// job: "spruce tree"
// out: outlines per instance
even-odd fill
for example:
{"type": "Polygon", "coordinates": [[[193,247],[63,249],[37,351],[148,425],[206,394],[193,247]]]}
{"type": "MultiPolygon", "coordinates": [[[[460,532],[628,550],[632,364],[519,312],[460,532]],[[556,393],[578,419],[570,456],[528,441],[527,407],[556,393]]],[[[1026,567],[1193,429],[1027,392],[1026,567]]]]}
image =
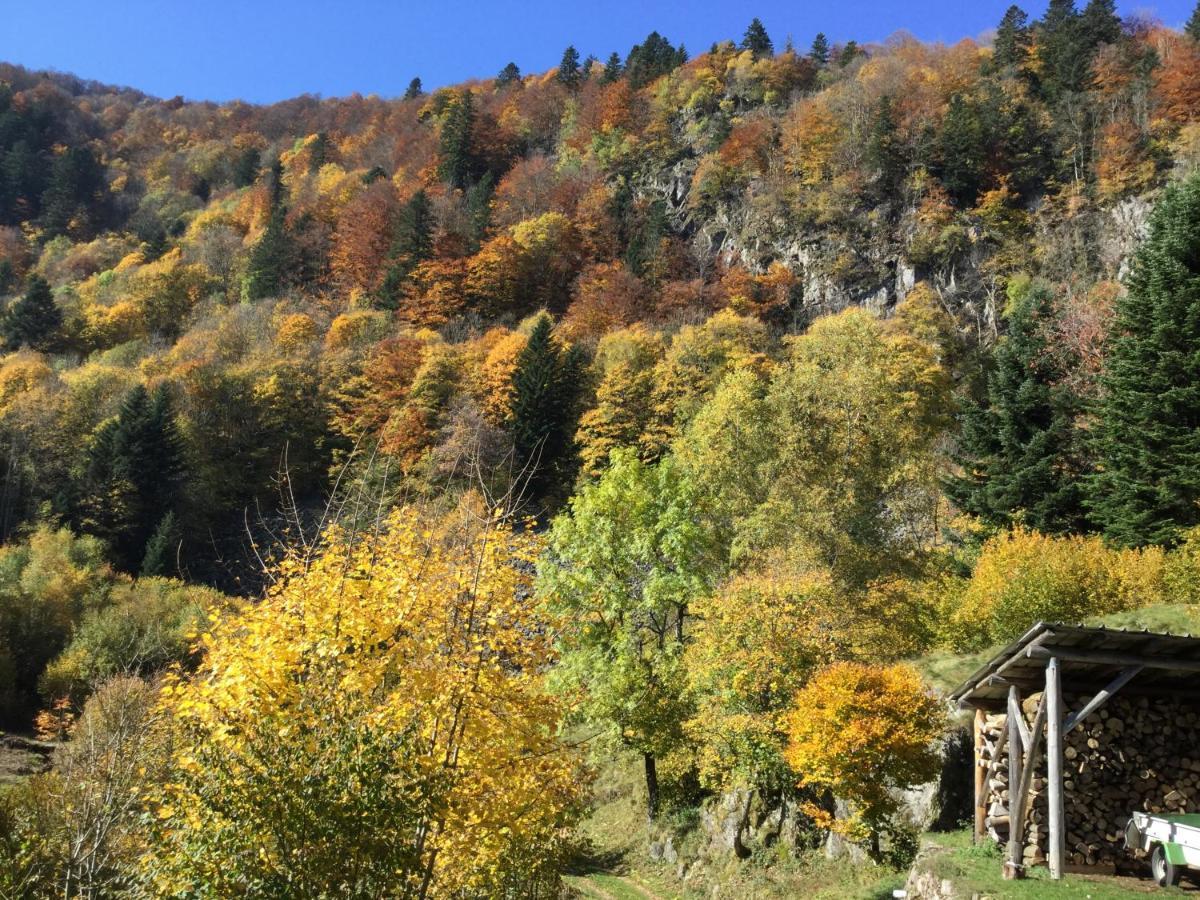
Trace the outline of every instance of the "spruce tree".
{"type": "Polygon", "coordinates": [[[1120,19],[1116,13],[1115,0],[1089,0],[1079,19],[1079,39],[1081,48],[1090,55],[1099,45],[1116,43],[1121,37],[1122,31],[1120,19]]]}
{"type": "Polygon", "coordinates": [[[470,180],[475,167],[471,146],[475,118],[472,91],[464,89],[458,92],[446,111],[439,135],[439,159],[437,169],[439,178],[453,187],[464,188],[470,180]]]}
{"type": "Polygon", "coordinates": [[[1167,189],[1151,217],[1148,236],[1136,252],[1126,293],[1118,299],[1103,376],[1096,441],[1099,469],[1090,486],[1090,506],[1106,537],[1118,545],[1170,544],[1177,539],[1183,530],[1200,522],[1200,231],[1200,176],[1193,176],[1183,184],[1167,189]]]}
{"type": "Polygon", "coordinates": [[[1030,39],[1027,14],[1015,4],[1006,11],[997,28],[993,48],[993,66],[1000,69],[1012,66],[1018,66],[1026,60],[1030,39]]]}
{"type": "Polygon", "coordinates": [[[50,171],[48,185],[41,199],[42,225],[47,235],[52,237],[63,234],[80,224],[79,232],[88,233],[93,219],[91,206],[104,186],[104,168],[89,147],[71,147],[54,158],[50,171]]]}
{"type": "Polygon", "coordinates": [[[760,18],[754,17],[749,25],[744,35],[741,45],[742,50],[750,50],[755,59],[771,56],[773,52],[773,44],[760,18]]]}
{"type": "Polygon", "coordinates": [[[602,84],[608,84],[616,81],[621,75],[623,71],[622,63],[619,54],[614,51],[610,55],[607,60],[602,74],[600,80],[602,84]]]}
{"type": "Polygon", "coordinates": [[[850,39],[843,47],[838,59],[838,65],[843,68],[849,65],[861,52],[856,41],[850,39]]]}
{"type": "Polygon", "coordinates": [[[411,80],[403,96],[403,100],[410,100],[418,98],[423,95],[423,88],[421,79],[418,77],[411,78],[411,80]]]}
{"type": "Polygon", "coordinates": [[[571,89],[577,88],[581,82],[580,61],[579,53],[573,45],[565,49],[562,56],[556,77],[560,83],[571,89]]]}
{"type": "Polygon", "coordinates": [[[180,538],[176,517],[174,511],[168,511],[159,523],[147,543],[139,573],[143,577],[157,576],[162,577],[170,577],[178,574],[177,554],[180,538]]]}
{"type": "Polygon", "coordinates": [[[986,153],[983,129],[977,107],[956,93],[951,99],[942,127],[939,144],[940,166],[938,172],[942,184],[961,208],[973,206],[982,183],[984,161],[986,153]]]}
{"type": "Polygon", "coordinates": [[[25,345],[35,350],[44,351],[52,349],[56,342],[63,321],[61,312],[56,304],[49,283],[39,275],[34,274],[29,280],[25,294],[10,305],[0,325],[7,349],[15,350],[25,345]]]}
{"type": "Polygon", "coordinates": [[[1195,41],[1200,42],[1200,3],[1199,3],[1186,24],[1184,29],[1185,33],[1195,41]]]}
{"type": "Polygon", "coordinates": [[[516,64],[510,61],[498,74],[495,83],[497,88],[504,88],[515,84],[519,84],[521,79],[520,71],[516,64]]]}
{"type": "Polygon", "coordinates": [[[237,158],[234,165],[234,186],[240,188],[250,186],[257,180],[261,163],[261,151],[256,147],[247,147],[237,158]]]}
{"type": "Polygon", "coordinates": [[[1075,8],[1074,0],[1050,0],[1046,13],[1037,25],[1037,43],[1039,47],[1039,55],[1043,61],[1041,80],[1044,93],[1052,100],[1067,92],[1077,90],[1088,65],[1088,56],[1083,50],[1080,38],[1079,15],[1075,8]]]}
{"type": "Polygon", "coordinates": [[[543,497],[554,487],[564,483],[575,426],[574,408],[581,368],[577,354],[562,348],[554,337],[552,319],[543,312],[538,318],[518,359],[513,373],[510,425],[518,465],[525,469],[534,496],[543,497]]]}
{"type": "Polygon", "coordinates": [[[80,518],[83,529],[105,540],[111,547],[115,563],[126,572],[140,571],[147,554],[148,543],[167,515],[176,511],[181,504],[185,470],[183,445],[177,427],[170,395],[165,386],[160,386],[152,395],[139,384],[124,399],[117,417],[101,427],[88,453],[86,479],[87,491],[82,501],[80,518]]]}
{"type": "Polygon", "coordinates": [[[279,206],[272,211],[263,234],[250,252],[243,285],[243,294],[246,300],[253,301],[278,294],[284,284],[292,259],[292,242],[287,228],[285,207],[279,206]]]}
{"type": "Polygon", "coordinates": [[[391,261],[380,289],[379,305],[392,309],[398,308],[404,284],[417,265],[432,257],[434,220],[432,206],[425,191],[420,188],[401,209],[396,221],[389,256],[391,261]]]}
{"type": "Polygon", "coordinates": [[[1008,329],[995,348],[993,364],[988,374],[984,400],[965,407],[958,456],[964,474],[949,485],[951,495],[961,508],[995,526],[1006,527],[1018,521],[1045,533],[1062,533],[1082,530],[1086,523],[1083,489],[1086,465],[1076,420],[1080,411],[1077,397],[1063,385],[1065,365],[1056,353],[1050,328],[1055,315],[1052,292],[1046,285],[1016,279],[1010,287],[1005,320],[1008,329]]]}
{"type": "Polygon", "coordinates": [[[901,189],[905,174],[905,161],[891,96],[884,95],[880,100],[873,117],[871,129],[867,137],[864,156],[868,167],[876,172],[875,199],[883,201],[894,197],[901,189]]]}
{"type": "Polygon", "coordinates": [[[824,33],[818,33],[815,37],[810,48],[809,57],[818,67],[823,67],[828,63],[830,54],[830,45],[824,33]]]}

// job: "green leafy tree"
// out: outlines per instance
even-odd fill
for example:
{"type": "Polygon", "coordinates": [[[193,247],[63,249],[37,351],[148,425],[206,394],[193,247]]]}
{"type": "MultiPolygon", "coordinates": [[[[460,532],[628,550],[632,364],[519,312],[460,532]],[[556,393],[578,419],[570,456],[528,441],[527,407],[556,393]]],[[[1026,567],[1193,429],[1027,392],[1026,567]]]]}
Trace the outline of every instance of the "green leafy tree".
{"type": "Polygon", "coordinates": [[[124,399],[118,416],[101,426],[88,453],[87,493],[82,500],[82,523],[85,530],[107,541],[113,551],[114,562],[125,571],[136,572],[141,568],[151,538],[168,513],[174,512],[181,505],[185,476],[184,447],[177,428],[171,395],[164,384],[152,394],[139,384],[124,399]]]}
{"type": "Polygon", "coordinates": [[[773,52],[773,44],[763,24],[759,18],[755,17],[748,26],[741,43],[741,49],[751,51],[755,59],[771,56],[773,52]]]}
{"type": "Polygon", "coordinates": [[[49,283],[38,274],[30,277],[26,292],[10,305],[0,325],[8,349],[15,350],[25,345],[41,351],[53,349],[63,322],[62,314],[55,302],[49,283]]]}
{"type": "Polygon", "coordinates": [[[824,33],[819,32],[814,38],[810,48],[809,57],[818,67],[823,67],[828,63],[830,56],[830,45],[824,33]]]}
{"type": "Polygon", "coordinates": [[[964,473],[952,482],[949,490],[960,507],[993,525],[1008,526],[1017,521],[1045,533],[1070,533],[1086,528],[1083,488],[1087,465],[1076,420],[1082,411],[1076,393],[1065,383],[1068,372],[1056,350],[1052,327],[1055,314],[1053,294],[1047,285],[1019,278],[1009,286],[1009,302],[1005,317],[1007,332],[997,345],[983,403],[971,403],[964,412],[958,457],[964,473]]]}
{"type": "Polygon", "coordinates": [[[579,54],[574,46],[568,46],[563,53],[556,77],[559,82],[570,89],[574,89],[578,87],[582,79],[579,54]]]}
{"type": "Polygon", "coordinates": [[[1025,61],[1028,53],[1030,38],[1028,26],[1028,15],[1016,5],[1012,5],[1006,11],[997,28],[993,49],[993,65],[998,68],[1018,66],[1025,61]]]}
{"type": "Polygon", "coordinates": [[[1148,236],[1135,255],[1126,293],[1118,299],[1102,384],[1103,391],[1096,430],[1099,471],[1091,482],[1090,507],[1108,539],[1121,546],[1170,543],[1178,539],[1182,530],[1200,522],[1200,250],[1200,176],[1194,176],[1183,184],[1167,189],[1151,217],[1148,236]]]}
{"type": "Polygon", "coordinates": [[[632,451],[616,451],[602,478],[584,487],[550,529],[547,551],[539,563],[537,588],[549,611],[557,619],[561,659],[552,676],[559,690],[583,693],[582,716],[643,755],[649,817],[657,816],[660,802],[657,760],[679,743],[690,708],[686,698],[686,675],[683,662],[690,602],[710,591],[721,569],[717,543],[698,511],[699,498],[680,468],[668,457],[655,467],[642,463],[632,451]]]}

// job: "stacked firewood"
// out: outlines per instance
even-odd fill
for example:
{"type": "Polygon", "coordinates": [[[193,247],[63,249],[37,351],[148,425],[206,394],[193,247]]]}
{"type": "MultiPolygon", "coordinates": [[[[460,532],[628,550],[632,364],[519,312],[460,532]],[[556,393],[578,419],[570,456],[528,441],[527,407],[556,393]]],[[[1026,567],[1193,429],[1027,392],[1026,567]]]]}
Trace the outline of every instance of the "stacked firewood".
{"type": "MultiPolygon", "coordinates": [[[[1200,712],[1173,699],[1118,695],[1067,735],[1064,741],[1064,784],[1067,864],[1081,866],[1110,865],[1129,858],[1123,844],[1124,828],[1133,810],[1170,814],[1200,811],[1200,712]]],[[[985,825],[992,840],[1007,845],[1014,787],[1008,784],[1008,743],[1000,739],[1007,722],[1004,715],[989,715],[985,721],[981,764],[988,769],[985,825]]],[[[1026,865],[1044,862],[1048,844],[1045,753],[1041,754],[1032,782],[1032,804],[1029,808],[1023,857],[1026,865]]],[[[1031,725],[1041,695],[1033,695],[1022,702],[1026,721],[1031,725]]],[[[1067,709],[1078,709],[1088,698],[1066,696],[1067,709]]]]}

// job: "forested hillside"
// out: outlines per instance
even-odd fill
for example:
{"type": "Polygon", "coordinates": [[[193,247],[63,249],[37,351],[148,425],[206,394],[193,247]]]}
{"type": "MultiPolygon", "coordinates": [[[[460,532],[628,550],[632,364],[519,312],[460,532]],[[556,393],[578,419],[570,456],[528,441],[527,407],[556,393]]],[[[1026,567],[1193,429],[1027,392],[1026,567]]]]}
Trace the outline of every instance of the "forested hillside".
{"type": "Polygon", "coordinates": [[[528,74],[510,64],[494,77],[426,92],[416,77],[403,97],[300,98],[267,106],[187,102],[0,64],[0,725],[61,740],[52,771],[11,788],[0,816],[0,896],[550,896],[577,845],[591,768],[606,753],[635,753],[649,819],[681,821],[714,798],[745,798],[733,850],[741,858],[782,840],[797,855],[830,829],[862,844],[877,864],[902,864],[914,845],[893,793],[936,775],[944,712],[904,659],[1007,642],[1039,618],[1075,620],[1193,601],[1200,578],[1200,135],[1200,8],[1184,31],[1115,15],[1113,0],[1053,0],[1040,20],[1011,6],[990,40],[936,46],[900,34],[880,45],[777,42],[755,18],[741,38],[685,50],[657,31],[625,53],[567,47],[557,70],[528,74]],[[774,837],[752,837],[750,804],[779,813],[774,837]]]}

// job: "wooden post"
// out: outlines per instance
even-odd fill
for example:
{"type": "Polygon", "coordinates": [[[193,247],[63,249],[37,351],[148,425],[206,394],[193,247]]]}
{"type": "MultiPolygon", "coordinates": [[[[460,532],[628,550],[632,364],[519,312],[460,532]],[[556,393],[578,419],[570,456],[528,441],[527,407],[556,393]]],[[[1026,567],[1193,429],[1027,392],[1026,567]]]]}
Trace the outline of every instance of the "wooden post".
{"type": "Polygon", "coordinates": [[[981,708],[975,711],[974,726],[974,822],[973,842],[979,843],[986,833],[986,766],[983,759],[984,735],[984,730],[986,722],[986,713],[981,708]]]}
{"type": "Polygon", "coordinates": [[[1018,841],[1014,843],[1010,842],[1008,868],[1016,875],[1022,874],[1024,866],[1024,843],[1026,831],[1025,824],[1028,812],[1033,776],[1036,770],[1043,740],[1043,735],[1046,718],[1046,696],[1044,692],[1036,712],[1034,722],[1030,730],[1030,740],[1022,764],[1021,779],[1017,794],[1014,811],[1010,800],[1010,821],[1016,823],[1009,826],[1018,837],[1018,841]]]}
{"type": "Polygon", "coordinates": [[[1056,657],[1050,657],[1046,669],[1047,749],[1048,813],[1049,835],[1048,860],[1051,877],[1058,880],[1062,878],[1065,855],[1065,810],[1063,776],[1063,707],[1059,661],[1056,657]]]}
{"type": "Polygon", "coordinates": [[[1023,873],[1023,834],[1018,835],[1017,829],[1024,827],[1019,808],[1022,802],[1020,794],[1021,774],[1021,758],[1025,748],[1024,732],[1021,727],[1024,723],[1019,690],[1015,685],[1009,688],[1007,715],[1008,753],[1009,816],[1008,859],[1004,867],[1004,878],[1019,878],[1023,873]]]}

